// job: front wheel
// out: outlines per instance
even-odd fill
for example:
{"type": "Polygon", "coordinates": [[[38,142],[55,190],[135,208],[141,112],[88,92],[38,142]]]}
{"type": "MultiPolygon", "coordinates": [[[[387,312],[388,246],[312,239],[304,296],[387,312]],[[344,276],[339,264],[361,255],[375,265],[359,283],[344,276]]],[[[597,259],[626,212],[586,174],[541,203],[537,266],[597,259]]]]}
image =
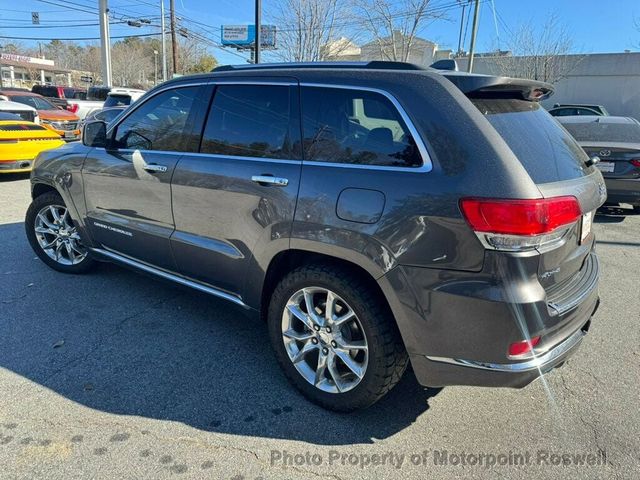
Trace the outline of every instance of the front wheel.
{"type": "Polygon", "coordinates": [[[366,407],[376,402],[396,385],[407,366],[408,358],[394,320],[388,308],[379,298],[379,293],[364,281],[345,268],[320,265],[299,267],[284,277],[274,291],[268,313],[269,333],[277,358],[287,377],[308,399],[328,409],[347,412],[366,407]]]}
{"type": "Polygon", "coordinates": [[[49,192],[35,198],[27,210],[25,221],[26,234],[31,247],[41,260],[53,269],[67,273],[82,273],[87,271],[96,263],[88,255],[87,249],[83,246],[80,236],[74,223],[62,198],[56,192],[49,192]]]}

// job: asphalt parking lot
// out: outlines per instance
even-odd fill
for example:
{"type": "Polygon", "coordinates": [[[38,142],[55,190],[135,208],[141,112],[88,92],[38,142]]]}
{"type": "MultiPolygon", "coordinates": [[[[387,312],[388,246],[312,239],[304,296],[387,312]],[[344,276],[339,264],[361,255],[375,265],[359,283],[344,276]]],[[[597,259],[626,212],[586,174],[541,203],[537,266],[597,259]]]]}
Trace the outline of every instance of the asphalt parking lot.
{"type": "Polygon", "coordinates": [[[270,350],[265,326],[219,300],[108,264],[85,276],[67,276],[48,269],[31,251],[24,234],[23,216],[30,200],[28,178],[12,176],[0,180],[0,478],[224,478],[228,479],[385,478],[636,478],[640,469],[640,235],[640,218],[611,207],[596,217],[595,229],[602,268],[601,287],[602,305],[579,352],[565,366],[522,390],[451,387],[438,390],[420,388],[410,371],[395,390],[372,409],[349,415],[332,414],[307,402],[288,385],[270,350]],[[595,465],[579,465],[581,456],[591,454],[595,465]],[[554,455],[567,455],[558,466],[554,455]]]}

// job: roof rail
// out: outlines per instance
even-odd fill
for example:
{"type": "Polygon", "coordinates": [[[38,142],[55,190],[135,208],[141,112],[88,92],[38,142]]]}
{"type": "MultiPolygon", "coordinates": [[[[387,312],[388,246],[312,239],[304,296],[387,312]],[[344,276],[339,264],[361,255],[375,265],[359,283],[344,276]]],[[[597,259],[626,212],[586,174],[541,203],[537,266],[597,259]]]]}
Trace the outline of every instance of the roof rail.
{"type": "Polygon", "coordinates": [[[414,64],[405,62],[389,61],[371,61],[367,62],[303,62],[281,63],[268,63],[240,65],[226,65],[214,68],[211,72],[238,71],[260,69],[340,69],[359,69],[382,70],[424,70],[424,68],[414,64]]]}

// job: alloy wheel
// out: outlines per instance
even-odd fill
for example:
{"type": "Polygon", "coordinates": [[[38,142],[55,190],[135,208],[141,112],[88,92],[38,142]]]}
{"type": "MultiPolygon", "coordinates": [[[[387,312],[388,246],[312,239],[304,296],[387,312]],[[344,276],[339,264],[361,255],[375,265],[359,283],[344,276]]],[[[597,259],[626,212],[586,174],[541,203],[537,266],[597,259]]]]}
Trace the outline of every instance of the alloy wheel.
{"type": "Polygon", "coordinates": [[[62,265],[75,265],[83,261],[87,255],[87,250],[82,246],[79,234],[70,217],[66,207],[59,205],[48,205],[40,210],[36,216],[34,228],[36,238],[40,247],[48,256],[56,262],[62,265]]]}
{"type": "Polygon", "coordinates": [[[368,361],[368,344],[361,324],[354,311],[345,300],[329,289],[318,287],[308,287],[295,292],[288,301],[282,315],[282,336],[285,348],[290,360],[302,377],[308,382],[324,392],[335,393],[344,393],[356,387],[362,380],[366,372],[368,361]]]}

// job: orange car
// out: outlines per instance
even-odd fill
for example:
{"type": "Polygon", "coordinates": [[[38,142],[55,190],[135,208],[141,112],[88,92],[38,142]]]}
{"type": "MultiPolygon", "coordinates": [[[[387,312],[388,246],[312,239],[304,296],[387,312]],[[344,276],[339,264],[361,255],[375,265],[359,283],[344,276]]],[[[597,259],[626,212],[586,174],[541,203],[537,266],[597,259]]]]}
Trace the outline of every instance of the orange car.
{"type": "Polygon", "coordinates": [[[42,96],[27,91],[7,89],[0,91],[0,95],[7,97],[11,101],[21,103],[32,107],[36,109],[40,118],[40,124],[55,132],[59,135],[66,141],[80,140],[79,117],[68,111],[57,107],[42,96]]]}

